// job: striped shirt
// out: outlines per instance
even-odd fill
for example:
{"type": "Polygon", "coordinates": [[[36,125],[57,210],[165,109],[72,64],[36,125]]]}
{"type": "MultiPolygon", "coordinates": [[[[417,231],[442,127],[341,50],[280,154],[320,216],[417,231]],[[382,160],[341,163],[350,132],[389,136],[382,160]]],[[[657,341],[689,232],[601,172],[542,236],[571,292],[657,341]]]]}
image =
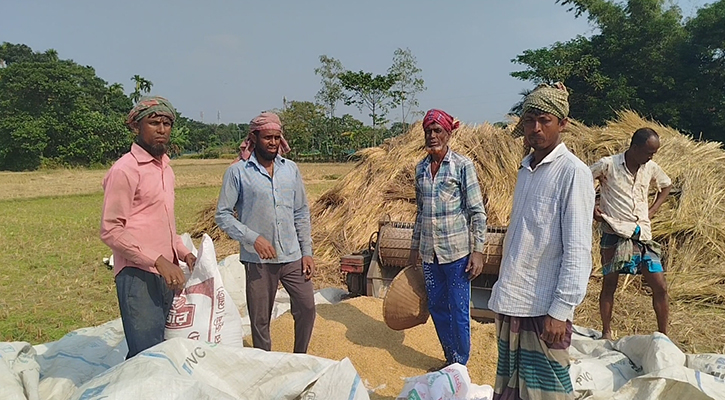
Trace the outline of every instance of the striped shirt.
{"type": "Polygon", "coordinates": [[[215,220],[219,227],[233,239],[240,242],[240,258],[241,262],[266,263],[286,263],[299,260],[303,256],[312,256],[310,213],[301,174],[295,163],[278,155],[274,161],[274,172],[271,177],[264,166],[260,165],[254,152],[247,161],[239,161],[230,166],[225,173],[216,211],[215,220]],[[254,243],[260,235],[270,242],[275,249],[278,258],[261,260],[254,248],[254,243]],[[238,214],[238,219],[233,216],[235,208],[238,214]]]}
{"type": "Polygon", "coordinates": [[[562,321],[572,319],[575,307],[583,300],[592,266],[592,223],[595,198],[592,175],[588,167],[567,149],[562,142],[533,169],[529,166],[534,154],[524,157],[518,174],[510,223],[504,240],[502,260],[498,279],[493,288],[488,307],[496,313],[518,317],[533,317],[547,315],[562,321]]]}
{"type": "Polygon", "coordinates": [[[487,218],[474,164],[470,159],[449,149],[442,161],[440,168],[434,178],[431,173],[431,157],[427,156],[416,167],[415,187],[416,191],[417,212],[411,248],[418,249],[424,263],[434,263],[434,254],[440,263],[449,263],[464,257],[474,251],[483,252],[487,218]]]}

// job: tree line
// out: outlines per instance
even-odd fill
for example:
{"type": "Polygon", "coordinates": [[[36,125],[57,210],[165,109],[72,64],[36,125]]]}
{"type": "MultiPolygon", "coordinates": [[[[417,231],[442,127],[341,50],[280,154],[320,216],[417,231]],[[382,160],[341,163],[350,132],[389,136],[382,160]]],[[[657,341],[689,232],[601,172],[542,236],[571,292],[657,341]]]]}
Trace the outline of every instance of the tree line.
{"type": "Polygon", "coordinates": [[[630,109],[695,137],[723,142],[725,138],[725,0],[716,1],[701,8],[691,17],[684,19],[681,9],[668,0],[629,0],[625,2],[601,0],[557,0],[577,17],[585,17],[599,32],[589,37],[579,36],[566,42],[558,42],[546,48],[527,50],[511,61],[526,68],[511,75],[522,80],[537,83],[563,81],[570,90],[570,112],[572,117],[588,124],[599,125],[614,117],[618,110],[630,109]]]}
{"type": "MultiPolygon", "coordinates": [[[[699,138],[725,141],[725,0],[716,1],[701,8],[691,17],[684,18],[680,9],[669,0],[555,0],[579,18],[585,16],[597,31],[589,37],[581,36],[543,48],[524,51],[511,61],[525,68],[510,74],[530,84],[564,82],[570,91],[571,116],[590,125],[599,125],[614,117],[619,110],[630,109],[699,138]]],[[[138,75],[131,77],[133,91],[127,96],[121,83],[110,84],[98,77],[92,67],[61,59],[54,49],[36,53],[27,45],[4,43],[0,47],[0,170],[31,170],[43,166],[83,166],[106,165],[127,151],[133,139],[124,124],[126,115],[135,102],[152,88],[153,82],[138,75]]],[[[339,59],[321,54],[315,73],[320,78],[320,88],[312,101],[283,100],[281,108],[277,109],[285,126],[285,134],[293,149],[290,157],[300,160],[346,160],[361,148],[378,145],[388,138],[404,133],[412,121],[421,116],[417,96],[426,89],[416,58],[409,49],[397,48],[387,71],[380,73],[345,68],[339,59]],[[337,115],[340,104],[356,107],[371,119],[363,123],[349,114],[337,115]]],[[[199,157],[216,157],[223,153],[234,153],[247,134],[247,123],[209,124],[180,115],[172,131],[171,148],[172,156],[193,152],[199,157]]],[[[520,112],[520,102],[509,111],[513,114],[520,112]]]]}
{"type": "MultiPolygon", "coordinates": [[[[129,149],[134,137],[124,124],[127,113],[142,96],[152,90],[153,82],[136,74],[131,79],[133,91],[127,96],[121,83],[110,84],[97,76],[93,68],[60,58],[55,50],[36,52],[26,45],[5,42],[0,47],[0,170],[23,171],[41,167],[104,166],[116,160],[129,149]]],[[[397,49],[393,65],[385,75],[373,75],[369,73],[344,71],[340,62],[331,57],[320,56],[321,67],[314,71],[322,77],[322,88],[316,97],[317,102],[283,100],[283,108],[272,110],[279,113],[285,125],[285,133],[293,148],[292,157],[303,160],[344,160],[360,149],[376,145],[386,138],[403,133],[407,128],[406,120],[412,116],[417,105],[416,94],[424,89],[413,55],[408,49],[397,49]],[[334,110],[339,102],[358,106],[361,110],[371,106],[372,127],[347,114],[337,117],[334,110]],[[388,126],[387,113],[394,108],[402,109],[401,121],[388,126]]],[[[233,153],[248,134],[248,123],[210,124],[179,115],[171,134],[170,149],[171,157],[192,152],[198,157],[218,157],[223,153],[233,153]]]]}

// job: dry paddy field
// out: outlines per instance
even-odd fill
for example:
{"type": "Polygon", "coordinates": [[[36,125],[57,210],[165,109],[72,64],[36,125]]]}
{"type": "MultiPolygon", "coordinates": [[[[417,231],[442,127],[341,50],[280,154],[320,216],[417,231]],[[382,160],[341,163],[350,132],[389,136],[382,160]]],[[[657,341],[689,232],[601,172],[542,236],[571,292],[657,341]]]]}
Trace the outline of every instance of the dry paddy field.
{"type": "MultiPolygon", "coordinates": [[[[99,324],[118,317],[118,310],[112,274],[101,261],[111,252],[98,238],[99,221],[102,201],[101,181],[107,170],[66,169],[15,173],[0,172],[0,254],[4,255],[0,267],[0,341],[23,341],[39,343],[55,340],[74,329],[99,324]]],[[[187,231],[197,221],[199,213],[218,196],[223,174],[229,164],[229,160],[173,160],[172,164],[177,178],[176,203],[177,226],[180,232],[187,231]]],[[[352,169],[352,164],[331,164],[311,163],[300,165],[310,200],[316,199],[320,194],[334,185],[337,179],[352,169]]]]}

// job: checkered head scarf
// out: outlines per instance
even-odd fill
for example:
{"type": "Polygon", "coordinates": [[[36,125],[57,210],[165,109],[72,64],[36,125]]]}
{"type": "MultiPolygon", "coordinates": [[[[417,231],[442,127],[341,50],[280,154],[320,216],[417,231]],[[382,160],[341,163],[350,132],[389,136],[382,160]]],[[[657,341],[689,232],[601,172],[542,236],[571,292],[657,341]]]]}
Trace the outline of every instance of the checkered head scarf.
{"type": "Polygon", "coordinates": [[[451,132],[459,127],[459,121],[456,120],[450,115],[444,111],[436,109],[431,109],[425,114],[423,121],[423,129],[434,123],[438,123],[446,132],[451,132]]]}
{"type": "Polygon", "coordinates": [[[534,91],[527,95],[523,102],[521,117],[512,132],[513,137],[518,137],[523,136],[524,132],[523,125],[523,115],[531,109],[536,109],[553,115],[560,119],[567,118],[569,113],[569,105],[568,98],[569,94],[565,86],[560,81],[552,85],[544,84],[540,84],[534,91]]]}
{"type": "Polygon", "coordinates": [[[176,113],[174,108],[170,102],[166,98],[159,96],[143,96],[136,105],[130,112],[127,117],[126,122],[127,125],[139,121],[145,117],[153,114],[168,117],[173,123],[176,117],[176,113]]]}
{"type": "MultiPolygon", "coordinates": [[[[277,114],[270,112],[263,112],[249,122],[249,134],[247,138],[240,146],[240,152],[239,157],[234,161],[244,160],[248,160],[254,150],[254,144],[249,137],[254,134],[255,131],[274,130],[281,132],[283,132],[281,120],[277,114]]],[[[291,151],[290,145],[282,135],[278,150],[278,154],[283,155],[291,151]]]]}

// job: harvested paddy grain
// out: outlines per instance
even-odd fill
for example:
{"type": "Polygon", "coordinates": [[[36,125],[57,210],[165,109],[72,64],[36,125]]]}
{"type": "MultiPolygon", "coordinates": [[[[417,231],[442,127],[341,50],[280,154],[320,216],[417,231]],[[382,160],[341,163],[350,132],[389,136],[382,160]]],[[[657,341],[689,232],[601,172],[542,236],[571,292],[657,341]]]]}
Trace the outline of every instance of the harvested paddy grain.
{"type": "MultiPolygon", "coordinates": [[[[384,324],[382,314],[382,300],[369,297],[358,297],[333,305],[317,305],[317,316],[308,354],[336,360],[349,357],[369,391],[373,390],[370,399],[394,399],[403,388],[404,378],[426,374],[428,368],[440,365],[444,358],[432,321],[405,331],[393,331],[384,324]]],[[[472,336],[471,355],[468,367],[473,383],[493,385],[496,370],[497,350],[494,325],[472,321],[472,336]]],[[[294,333],[292,314],[286,313],[271,323],[272,351],[292,352],[293,348],[294,333]]],[[[245,338],[245,345],[251,345],[251,338],[245,338]]]]}

